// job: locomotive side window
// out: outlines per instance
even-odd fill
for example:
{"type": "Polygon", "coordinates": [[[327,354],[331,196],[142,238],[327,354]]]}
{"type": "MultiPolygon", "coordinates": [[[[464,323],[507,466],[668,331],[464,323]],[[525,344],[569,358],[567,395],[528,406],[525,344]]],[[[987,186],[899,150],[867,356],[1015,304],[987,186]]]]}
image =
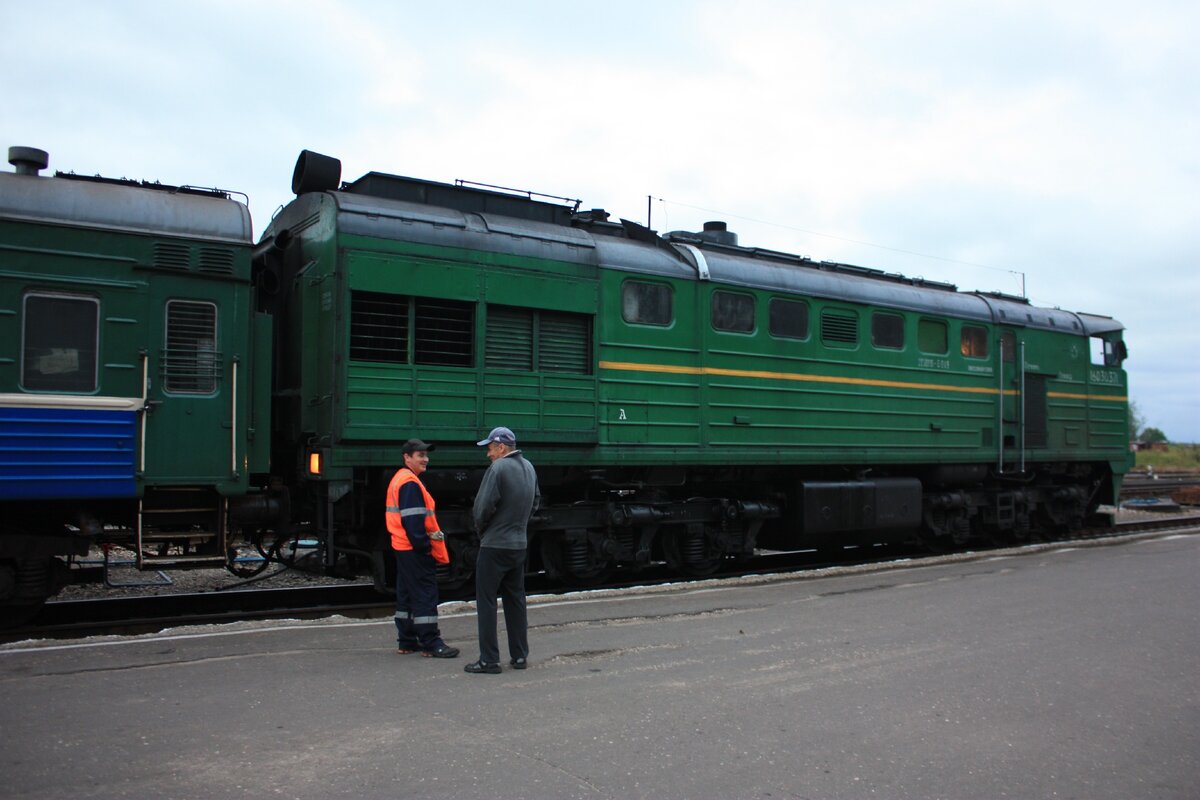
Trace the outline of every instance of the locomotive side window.
{"type": "Polygon", "coordinates": [[[896,314],[875,312],[872,316],[872,343],[876,348],[899,349],[904,348],[904,336],[903,317],[896,314]]]}
{"type": "Polygon", "coordinates": [[[755,300],[751,295],[714,290],[711,301],[711,322],[714,329],[722,331],[748,333],[755,331],[755,300]]]}
{"type": "Polygon", "coordinates": [[[808,303],[781,298],[772,298],[769,302],[769,333],[773,336],[781,338],[800,339],[807,339],[809,335],[809,310],[808,303]]]}
{"type": "Polygon", "coordinates": [[[646,324],[667,326],[673,322],[672,295],[670,286],[664,284],[635,281],[624,282],[622,289],[622,317],[628,323],[646,324]]]}
{"type": "Polygon", "coordinates": [[[838,347],[855,347],[858,342],[858,323],[857,314],[852,311],[837,309],[824,309],[821,315],[821,339],[823,344],[838,347]]]}
{"type": "Polygon", "coordinates": [[[98,330],[98,303],[96,299],[55,295],[29,294],[24,297],[21,383],[24,389],[35,391],[90,392],[97,388],[98,330]]]}
{"type": "Polygon", "coordinates": [[[401,364],[408,363],[409,319],[409,298],[401,296],[370,292],[352,291],[351,298],[350,359],[357,360],[401,364]]]}
{"type": "Polygon", "coordinates": [[[920,319],[918,325],[918,347],[921,352],[936,355],[944,355],[948,353],[949,344],[948,327],[944,321],[927,319],[920,319]]]}
{"type": "Polygon", "coordinates": [[[217,309],[214,303],[170,300],[166,305],[166,335],[161,361],[163,388],[169,392],[181,394],[211,394],[215,392],[222,358],[217,350],[217,309]]]}
{"type": "Polygon", "coordinates": [[[487,308],[487,327],[485,364],[488,369],[501,369],[527,371],[536,371],[591,374],[591,317],[586,315],[492,305],[487,308]]]}
{"type": "Polygon", "coordinates": [[[974,326],[964,325],[961,331],[961,340],[960,349],[963,356],[978,358],[986,358],[988,354],[988,341],[986,329],[974,326]]]}

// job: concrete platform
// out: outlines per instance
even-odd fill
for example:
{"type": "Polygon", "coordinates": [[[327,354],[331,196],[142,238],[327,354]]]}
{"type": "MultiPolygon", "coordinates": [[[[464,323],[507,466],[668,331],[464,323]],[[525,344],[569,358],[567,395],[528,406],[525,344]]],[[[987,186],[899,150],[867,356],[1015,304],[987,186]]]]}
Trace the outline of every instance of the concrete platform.
{"type": "Polygon", "coordinates": [[[189,629],[140,638],[0,646],[0,791],[6,798],[613,798],[1154,798],[1195,798],[1200,772],[1200,536],[1140,537],[1122,543],[824,575],[552,600],[531,607],[531,667],[497,676],[464,674],[462,665],[475,657],[473,611],[445,606],[442,630],[465,654],[452,662],[395,655],[392,622],[280,623],[189,629]]]}

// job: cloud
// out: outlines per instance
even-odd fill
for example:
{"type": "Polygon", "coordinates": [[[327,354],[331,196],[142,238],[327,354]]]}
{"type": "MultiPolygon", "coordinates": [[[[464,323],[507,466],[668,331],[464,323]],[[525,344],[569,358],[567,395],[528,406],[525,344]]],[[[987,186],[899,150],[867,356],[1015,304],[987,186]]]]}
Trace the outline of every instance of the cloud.
{"type": "Polygon", "coordinates": [[[1198,290],[1200,163],[1200,49],[1193,47],[1200,14],[1195,4],[1160,1],[1130,6],[1106,2],[883,2],[612,3],[601,8],[525,2],[428,6],[380,2],[90,3],[49,0],[38,9],[54,26],[29,24],[0,51],[0,80],[9,109],[8,142],[48,148],[55,168],[232,188],[249,194],[257,232],[289,195],[291,168],[298,151],[308,147],[343,159],[345,179],[376,170],[446,181],[462,178],[579,198],[623,217],[644,221],[648,194],[659,229],[698,229],[705,219],[726,218],[744,243],[1018,294],[1021,272],[1036,302],[1116,316],[1129,327],[1133,393],[1150,422],[1176,438],[1200,439],[1196,336],[1187,325],[1198,290]]]}

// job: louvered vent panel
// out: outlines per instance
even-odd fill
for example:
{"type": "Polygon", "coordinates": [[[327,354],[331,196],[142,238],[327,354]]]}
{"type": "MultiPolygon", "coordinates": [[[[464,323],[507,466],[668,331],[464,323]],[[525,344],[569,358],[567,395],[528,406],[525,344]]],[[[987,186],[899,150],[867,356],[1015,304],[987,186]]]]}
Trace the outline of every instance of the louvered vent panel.
{"type": "Polygon", "coordinates": [[[856,344],[858,339],[857,322],[856,316],[847,312],[827,311],[822,314],[821,323],[821,333],[822,341],[827,344],[856,344]]]}
{"type": "Polygon", "coordinates": [[[472,304],[453,301],[418,298],[415,304],[415,363],[424,365],[472,367],[473,363],[473,322],[474,308],[472,304]]]}
{"type": "Polygon", "coordinates": [[[404,364],[408,362],[408,298],[404,296],[364,292],[352,292],[351,305],[350,357],[354,360],[404,364]]]}
{"type": "Polygon", "coordinates": [[[190,255],[188,246],[174,243],[156,242],[153,247],[153,265],[159,268],[180,269],[187,270],[190,266],[190,255]]]}
{"type": "Polygon", "coordinates": [[[543,312],[540,319],[538,370],[543,371],[589,374],[591,361],[590,318],[585,316],[552,314],[543,312]]]}
{"type": "Polygon", "coordinates": [[[533,315],[529,311],[504,307],[490,306],[488,310],[486,346],[486,367],[490,369],[505,369],[531,371],[533,363],[533,315]]]}
{"type": "Polygon", "coordinates": [[[199,252],[198,268],[202,272],[213,274],[232,275],[234,271],[234,255],[231,250],[222,248],[201,248],[199,252]]]}

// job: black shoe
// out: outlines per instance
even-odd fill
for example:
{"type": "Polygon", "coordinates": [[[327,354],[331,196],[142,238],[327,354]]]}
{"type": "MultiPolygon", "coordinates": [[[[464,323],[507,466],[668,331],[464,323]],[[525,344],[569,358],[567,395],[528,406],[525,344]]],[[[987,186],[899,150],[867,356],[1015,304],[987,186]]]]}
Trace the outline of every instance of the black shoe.
{"type": "Polygon", "coordinates": [[[510,666],[514,669],[523,670],[527,668],[527,660],[524,658],[515,658],[510,660],[510,666]]]}
{"type": "Polygon", "coordinates": [[[498,663],[487,664],[481,661],[477,661],[465,665],[464,670],[466,672],[476,674],[499,674],[503,671],[498,663]]]}
{"type": "Polygon", "coordinates": [[[443,658],[447,659],[457,657],[461,651],[457,648],[449,646],[444,643],[429,650],[425,650],[421,653],[424,657],[439,658],[443,658]]]}

